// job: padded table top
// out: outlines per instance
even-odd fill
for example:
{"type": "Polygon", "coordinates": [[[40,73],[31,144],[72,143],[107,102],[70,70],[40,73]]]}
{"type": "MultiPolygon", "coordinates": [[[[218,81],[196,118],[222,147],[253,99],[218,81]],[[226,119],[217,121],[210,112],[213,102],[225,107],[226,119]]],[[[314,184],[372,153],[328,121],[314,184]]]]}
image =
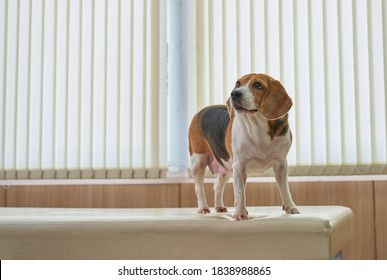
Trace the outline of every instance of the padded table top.
{"type": "Polygon", "coordinates": [[[353,236],[353,213],[349,208],[338,206],[300,206],[301,215],[285,215],[279,207],[248,207],[249,221],[232,221],[233,208],[229,208],[229,213],[198,215],[195,208],[126,209],[66,208],[0,208],[0,259],[7,259],[332,259],[353,236]]]}

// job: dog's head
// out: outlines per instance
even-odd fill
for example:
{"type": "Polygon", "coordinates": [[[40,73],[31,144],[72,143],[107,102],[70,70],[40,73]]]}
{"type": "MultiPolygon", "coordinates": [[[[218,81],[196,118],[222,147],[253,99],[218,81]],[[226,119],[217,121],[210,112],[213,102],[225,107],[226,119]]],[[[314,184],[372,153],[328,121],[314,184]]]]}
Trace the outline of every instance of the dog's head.
{"type": "Polygon", "coordinates": [[[285,89],[280,82],[265,74],[249,74],[244,76],[243,76],[236,82],[235,87],[227,101],[227,105],[230,118],[234,118],[235,111],[244,114],[254,114],[260,112],[267,120],[274,120],[282,117],[289,111],[292,105],[292,101],[285,89]]]}

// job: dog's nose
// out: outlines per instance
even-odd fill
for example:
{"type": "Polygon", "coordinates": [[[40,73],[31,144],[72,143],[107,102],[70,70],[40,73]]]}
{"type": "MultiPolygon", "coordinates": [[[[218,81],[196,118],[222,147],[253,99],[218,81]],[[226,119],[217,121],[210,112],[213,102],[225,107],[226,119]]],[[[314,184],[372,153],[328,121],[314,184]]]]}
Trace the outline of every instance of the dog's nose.
{"type": "Polygon", "coordinates": [[[241,97],[242,96],[242,92],[237,90],[233,90],[235,91],[232,91],[231,96],[232,99],[236,99],[241,97]]]}

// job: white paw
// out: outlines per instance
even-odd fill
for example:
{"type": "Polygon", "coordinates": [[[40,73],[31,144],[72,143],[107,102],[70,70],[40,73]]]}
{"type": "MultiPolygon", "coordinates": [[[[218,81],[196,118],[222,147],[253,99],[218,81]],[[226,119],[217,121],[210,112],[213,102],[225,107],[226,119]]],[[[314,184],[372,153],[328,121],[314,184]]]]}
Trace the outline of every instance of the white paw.
{"type": "Polygon", "coordinates": [[[233,216],[233,218],[237,221],[249,220],[248,219],[248,214],[247,210],[243,210],[241,211],[236,211],[233,216]]]}
{"type": "Polygon", "coordinates": [[[283,206],[283,210],[284,210],[286,214],[300,214],[299,210],[294,206],[291,206],[287,207],[283,206]]]}
{"type": "Polygon", "coordinates": [[[209,208],[207,207],[203,207],[205,208],[198,208],[198,214],[207,214],[211,212],[209,208]]]}
{"type": "Polygon", "coordinates": [[[227,208],[224,206],[217,206],[219,207],[215,207],[216,212],[218,213],[222,213],[227,212],[227,208]]]}

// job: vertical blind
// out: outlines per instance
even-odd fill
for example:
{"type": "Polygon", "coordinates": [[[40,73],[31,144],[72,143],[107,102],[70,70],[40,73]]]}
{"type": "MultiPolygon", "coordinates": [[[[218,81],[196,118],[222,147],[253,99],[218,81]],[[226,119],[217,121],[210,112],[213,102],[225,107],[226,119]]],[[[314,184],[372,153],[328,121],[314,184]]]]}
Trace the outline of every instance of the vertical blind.
{"type": "MultiPolygon", "coordinates": [[[[175,36],[167,33],[167,1],[114,0],[0,0],[0,178],[155,178],[165,176],[168,163],[167,154],[168,129],[167,124],[167,36],[175,36]]],[[[294,141],[288,157],[292,175],[349,174],[387,174],[387,3],[382,0],[243,0],[233,1],[211,0],[188,1],[187,24],[187,89],[189,117],[206,105],[224,103],[236,80],[241,75],[252,72],[265,72],[281,81],[293,99],[294,105],[290,112],[290,122],[294,141]]],[[[186,135],[182,135],[182,141],[186,141],[186,135]]]]}
{"type": "Polygon", "coordinates": [[[227,1],[215,0],[211,1],[199,0],[192,4],[191,10],[197,11],[191,28],[196,36],[192,40],[192,53],[197,70],[190,83],[197,84],[197,88],[192,88],[190,104],[197,104],[190,113],[191,115],[198,109],[213,103],[224,103],[233,87],[237,77],[250,72],[267,73],[281,81],[293,99],[294,105],[290,112],[290,122],[293,133],[293,144],[288,157],[291,174],[297,175],[346,174],[387,174],[387,96],[386,92],[387,64],[387,2],[380,0],[283,0],[227,1]]]}
{"type": "Polygon", "coordinates": [[[166,103],[166,46],[165,1],[85,0],[0,0],[0,85],[0,168],[3,178],[150,178],[164,176],[166,165],[166,153],[164,147],[166,143],[165,127],[166,103]]]}

